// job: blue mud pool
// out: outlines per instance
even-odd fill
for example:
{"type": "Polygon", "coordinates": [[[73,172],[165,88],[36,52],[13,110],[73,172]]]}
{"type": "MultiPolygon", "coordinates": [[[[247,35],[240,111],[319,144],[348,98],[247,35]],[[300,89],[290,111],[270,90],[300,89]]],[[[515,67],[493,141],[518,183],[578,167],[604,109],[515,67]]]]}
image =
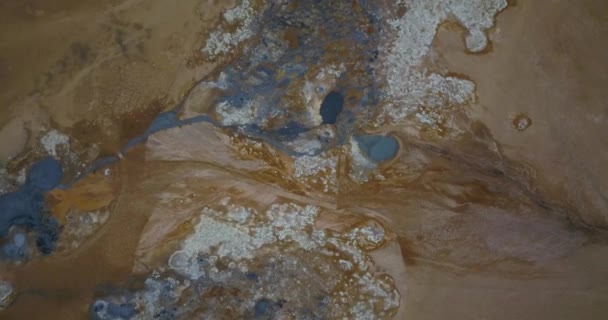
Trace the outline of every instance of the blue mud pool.
{"type": "Polygon", "coordinates": [[[320,114],[322,118],[324,124],[335,124],[337,120],[338,116],[341,112],[343,108],[344,103],[344,99],[343,95],[337,92],[332,91],[325,97],[321,105],[320,110],[320,114]]]}
{"type": "Polygon", "coordinates": [[[391,136],[373,135],[363,135],[359,136],[355,136],[355,139],[358,143],[360,148],[364,153],[366,157],[375,162],[380,162],[388,160],[396,156],[399,148],[399,144],[397,140],[391,136]]]}
{"type": "MultiPolygon", "coordinates": [[[[36,245],[42,254],[50,254],[55,247],[60,227],[57,221],[45,212],[45,194],[60,184],[63,174],[61,164],[56,159],[49,157],[36,162],[30,167],[25,184],[18,191],[0,195],[0,238],[6,238],[11,227],[16,226],[32,231],[36,236],[36,245]]],[[[26,251],[25,236],[20,233],[16,233],[13,238],[3,245],[0,255],[7,259],[16,260],[23,259],[26,251]]]]}

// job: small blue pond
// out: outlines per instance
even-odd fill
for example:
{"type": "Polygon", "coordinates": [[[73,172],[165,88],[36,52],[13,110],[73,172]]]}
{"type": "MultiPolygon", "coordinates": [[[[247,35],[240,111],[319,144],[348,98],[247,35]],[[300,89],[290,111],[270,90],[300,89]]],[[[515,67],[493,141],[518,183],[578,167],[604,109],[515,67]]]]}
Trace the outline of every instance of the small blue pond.
{"type": "Polygon", "coordinates": [[[358,143],[360,148],[369,159],[375,162],[380,162],[388,160],[392,158],[397,154],[399,147],[398,141],[394,137],[390,136],[374,135],[363,135],[359,136],[355,136],[355,139],[358,143]]]}
{"type": "Polygon", "coordinates": [[[344,103],[344,99],[343,95],[337,92],[332,91],[325,97],[320,108],[320,115],[322,116],[323,124],[335,124],[337,120],[338,116],[341,112],[343,108],[344,103]]]}

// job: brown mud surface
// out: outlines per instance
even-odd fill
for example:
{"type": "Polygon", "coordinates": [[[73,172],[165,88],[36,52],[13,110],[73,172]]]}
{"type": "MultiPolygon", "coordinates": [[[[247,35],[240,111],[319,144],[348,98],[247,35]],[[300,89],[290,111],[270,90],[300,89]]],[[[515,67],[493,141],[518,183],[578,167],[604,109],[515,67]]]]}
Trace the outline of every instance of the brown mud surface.
{"type": "MultiPolygon", "coordinates": [[[[170,129],[150,136],[147,141],[124,153],[121,160],[107,167],[109,176],[100,171],[87,176],[66,190],[55,190],[48,195],[53,214],[62,222],[70,215],[104,209],[111,213],[93,234],[73,249],[19,264],[0,265],[0,277],[11,282],[18,291],[14,304],[0,313],[0,319],[86,319],[100,288],[141,288],[141,278],[163,265],[182,239],[195,229],[196,216],[203,207],[212,207],[226,198],[261,212],[277,201],[316,206],[322,211],[314,227],[339,233],[372,220],[387,230],[383,246],[362,249],[383,273],[389,274],[400,297],[400,306],[389,314],[397,319],[604,319],[608,311],[608,184],[608,108],[605,97],[608,80],[608,2],[567,0],[545,1],[519,0],[500,12],[488,34],[492,44],[483,53],[467,53],[462,28],[445,22],[438,30],[432,44],[435,67],[475,82],[476,104],[453,111],[453,125],[459,137],[445,140],[437,130],[416,131],[398,122],[368,129],[368,133],[393,135],[399,142],[399,154],[376,168],[377,175],[364,182],[352,181],[349,171],[355,161],[345,148],[335,150],[337,189],[324,192],[322,182],[296,178],[296,161],[271,145],[204,123],[170,129]]],[[[216,26],[222,10],[235,6],[231,1],[189,0],[172,2],[152,0],[73,1],[0,1],[0,162],[14,176],[39,155],[39,138],[52,127],[70,136],[72,151],[85,161],[118,154],[127,141],[142,134],[158,113],[173,108],[189,94],[197,108],[186,105],[185,113],[206,113],[214,93],[196,91],[193,87],[235,56],[213,61],[199,58],[205,39],[216,26]]],[[[283,35],[290,48],[298,48],[297,31],[291,30],[283,35]]],[[[343,46],[335,55],[353,53],[343,46]]],[[[78,171],[76,163],[67,170],[78,171]]]]}

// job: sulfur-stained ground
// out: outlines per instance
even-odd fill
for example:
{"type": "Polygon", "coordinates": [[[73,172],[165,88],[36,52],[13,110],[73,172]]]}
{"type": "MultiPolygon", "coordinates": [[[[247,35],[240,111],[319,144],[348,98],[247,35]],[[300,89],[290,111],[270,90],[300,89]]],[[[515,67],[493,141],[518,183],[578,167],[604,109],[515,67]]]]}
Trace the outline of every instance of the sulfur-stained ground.
{"type": "Polygon", "coordinates": [[[608,281],[605,276],[608,248],[608,148],[604,91],[608,68],[603,54],[608,48],[608,6],[599,0],[515,1],[492,0],[312,1],[113,0],[109,1],[0,1],[0,221],[7,232],[0,241],[0,284],[11,284],[0,291],[0,319],[192,319],[603,319],[608,310],[608,281]],[[56,158],[62,166],[61,174],[54,168],[48,157],[56,158]]]}

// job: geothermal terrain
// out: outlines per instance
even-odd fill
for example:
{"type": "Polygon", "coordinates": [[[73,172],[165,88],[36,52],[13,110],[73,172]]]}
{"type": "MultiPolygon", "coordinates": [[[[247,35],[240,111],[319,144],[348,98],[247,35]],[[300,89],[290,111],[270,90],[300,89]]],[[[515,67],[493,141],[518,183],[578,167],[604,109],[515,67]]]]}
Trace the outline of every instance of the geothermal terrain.
{"type": "Polygon", "coordinates": [[[0,1],[0,319],[360,319],[488,319],[607,319],[608,313],[608,111],[605,94],[608,77],[608,2],[597,0],[334,0],[196,0],[0,1]]]}

